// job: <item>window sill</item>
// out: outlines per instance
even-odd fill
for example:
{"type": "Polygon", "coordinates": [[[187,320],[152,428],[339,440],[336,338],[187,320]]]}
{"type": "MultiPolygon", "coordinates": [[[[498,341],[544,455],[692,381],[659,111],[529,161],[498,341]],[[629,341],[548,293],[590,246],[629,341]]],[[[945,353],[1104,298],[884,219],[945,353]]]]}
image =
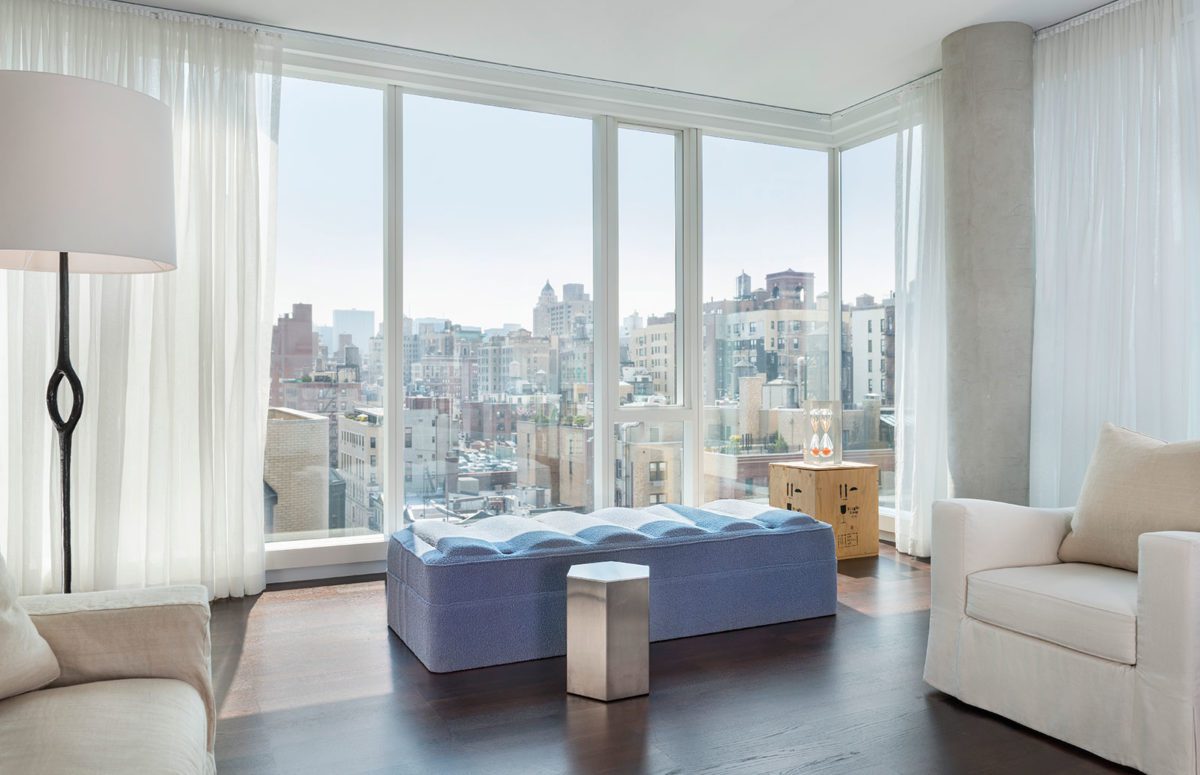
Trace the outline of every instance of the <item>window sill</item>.
{"type": "Polygon", "coordinates": [[[265,558],[268,584],[284,582],[381,573],[386,570],[387,536],[380,534],[342,538],[311,539],[266,543],[265,548],[265,558]]]}

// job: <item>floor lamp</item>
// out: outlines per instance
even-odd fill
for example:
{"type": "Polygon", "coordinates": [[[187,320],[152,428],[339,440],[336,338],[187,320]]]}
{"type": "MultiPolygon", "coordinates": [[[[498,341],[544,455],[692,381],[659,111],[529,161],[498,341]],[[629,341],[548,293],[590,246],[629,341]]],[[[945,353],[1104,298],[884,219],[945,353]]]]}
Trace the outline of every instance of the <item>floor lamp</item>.
{"type": "Polygon", "coordinates": [[[72,590],[71,523],[71,439],[83,409],[83,388],[70,362],[68,273],[141,273],[173,270],[176,265],[172,131],[170,110],[165,104],[141,93],[97,81],[44,73],[0,70],[0,269],[58,272],[58,359],[49,381],[46,397],[50,418],[58,434],[60,459],[64,593],[72,590]],[[60,414],[58,393],[64,380],[71,390],[71,407],[65,418],[60,414]]]}

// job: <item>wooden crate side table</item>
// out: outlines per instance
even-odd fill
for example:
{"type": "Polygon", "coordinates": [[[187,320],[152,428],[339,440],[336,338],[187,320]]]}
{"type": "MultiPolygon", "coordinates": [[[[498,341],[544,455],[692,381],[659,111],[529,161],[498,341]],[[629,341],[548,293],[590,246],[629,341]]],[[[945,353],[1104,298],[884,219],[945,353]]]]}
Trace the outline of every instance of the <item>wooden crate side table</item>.
{"type": "Polygon", "coordinates": [[[805,513],[832,526],[835,534],[837,559],[878,555],[879,529],[878,465],[846,462],[836,466],[820,466],[799,462],[788,463],[772,463],[769,468],[768,487],[770,506],[805,513]]]}

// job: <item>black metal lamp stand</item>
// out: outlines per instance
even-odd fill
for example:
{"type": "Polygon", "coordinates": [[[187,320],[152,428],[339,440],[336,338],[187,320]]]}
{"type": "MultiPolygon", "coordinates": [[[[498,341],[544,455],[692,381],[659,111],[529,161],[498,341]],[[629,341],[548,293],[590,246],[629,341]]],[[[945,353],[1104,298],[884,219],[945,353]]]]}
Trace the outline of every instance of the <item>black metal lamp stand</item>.
{"type": "Polygon", "coordinates": [[[59,444],[61,484],[63,560],[63,593],[70,593],[72,581],[71,520],[71,451],[72,435],[82,413],[84,396],[82,385],[70,361],[69,334],[69,307],[68,252],[59,252],[58,289],[58,355],[55,369],[49,380],[46,397],[49,414],[58,434],[59,444]],[[59,411],[58,390],[64,378],[68,382],[72,395],[72,404],[68,416],[64,419],[59,411]]]}

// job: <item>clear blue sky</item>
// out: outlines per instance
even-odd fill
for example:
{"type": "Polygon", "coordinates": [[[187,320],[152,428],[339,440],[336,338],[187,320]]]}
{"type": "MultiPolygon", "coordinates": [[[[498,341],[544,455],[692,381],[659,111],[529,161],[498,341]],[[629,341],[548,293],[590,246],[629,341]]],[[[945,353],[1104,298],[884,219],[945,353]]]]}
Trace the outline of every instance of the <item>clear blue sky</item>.
{"type": "MultiPolygon", "coordinates": [[[[405,314],[411,317],[447,317],[470,326],[531,325],[531,311],[543,283],[581,282],[592,292],[592,128],[589,120],[406,95],[404,103],[405,314]]],[[[316,324],[329,324],[332,309],[357,307],[383,313],[383,112],[381,91],[285,78],[281,104],[279,159],[276,310],[289,311],[293,302],[312,302],[316,324]]],[[[745,269],[760,287],[767,272],[789,268],[816,272],[819,290],[827,287],[826,155],[820,152],[708,137],[704,140],[704,298],[732,296],[735,276],[745,269]]],[[[623,128],[620,135],[621,312],[660,313],[673,307],[674,245],[672,136],[623,128]]],[[[894,139],[887,138],[843,154],[843,299],[865,292],[880,297],[893,288],[894,139]]]]}

